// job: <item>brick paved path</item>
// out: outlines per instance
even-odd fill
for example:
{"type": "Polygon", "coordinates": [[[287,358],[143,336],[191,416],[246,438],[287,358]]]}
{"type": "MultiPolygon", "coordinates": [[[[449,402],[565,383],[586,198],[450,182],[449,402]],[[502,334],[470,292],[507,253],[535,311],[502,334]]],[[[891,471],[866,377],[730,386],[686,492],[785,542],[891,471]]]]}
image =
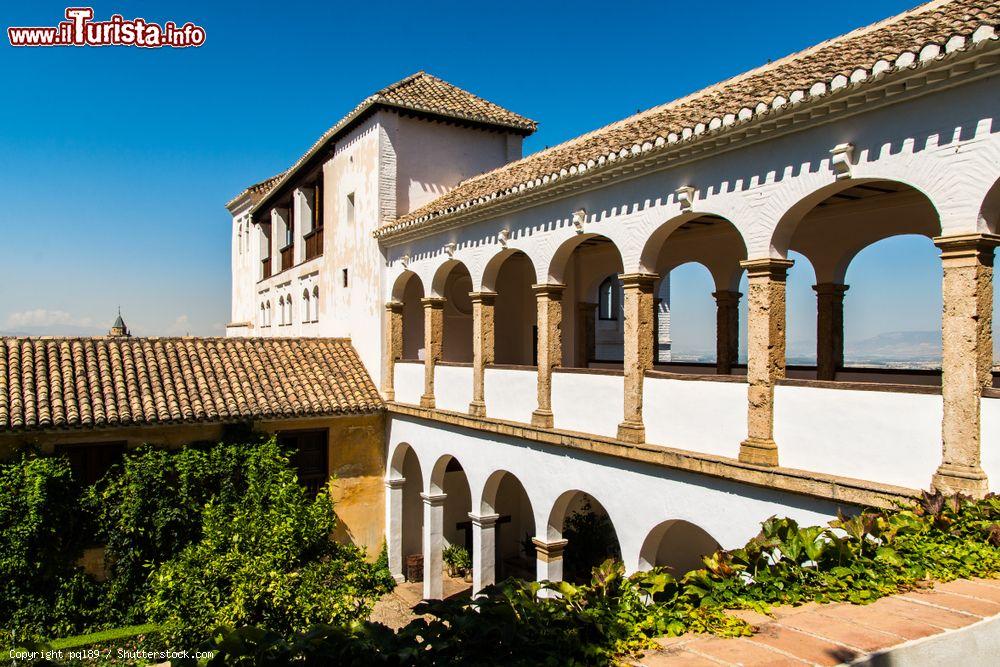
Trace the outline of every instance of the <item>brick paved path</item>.
{"type": "Polygon", "coordinates": [[[931,590],[908,593],[885,598],[868,605],[810,603],[799,607],[778,607],[773,610],[773,617],[745,611],[732,612],[756,627],[753,637],[726,639],[705,635],[692,634],[658,640],[659,648],[632,664],[647,667],[717,667],[721,665],[767,666],[804,665],[834,665],[854,661],[868,654],[907,642],[963,627],[1000,613],[1000,580],[975,579],[938,584],[931,590]]]}

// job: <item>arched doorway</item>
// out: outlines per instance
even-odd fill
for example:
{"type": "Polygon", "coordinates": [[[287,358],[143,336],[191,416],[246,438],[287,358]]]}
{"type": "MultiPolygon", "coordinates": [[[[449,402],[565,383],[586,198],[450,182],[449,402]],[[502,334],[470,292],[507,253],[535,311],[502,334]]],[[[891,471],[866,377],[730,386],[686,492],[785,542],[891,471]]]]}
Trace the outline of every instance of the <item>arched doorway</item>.
{"type": "Polygon", "coordinates": [[[719,543],[707,532],[695,524],[682,520],[667,520],[656,526],[647,536],[641,548],[638,569],[647,570],[657,567],[666,567],[674,577],[679,578],[688,572],[703,567],[702,558],[712,554],[720,548],[719,543]]]}
{"type": "MultiPolygon", "coordinates": [[[[535,534],[534,512],[529,497],[519,479],[509,472],[501,470],[493,473],[488,479],[484,488],[480,511],[481,517],[490,517],[493,524],[493,567],[494,581],[500,581],[508,578],[533,579],[535,572],[535,549],[531,539],[535,534]]],[[[489,553],[482,553],[484,564],[489,557],[489,553]]],[[[493,581],[484,581],[485,586],[493,581]]]]}
{"type": "Polygon", "coordinates": [[[574,583],[590,582],[592,569],[608,559],[621,560],[621,549],[616,529],[604,506],[592,496],[580,490],[572,490],[563,493],[556,501],[550,513],[547,529],[548,543],[566,540],[562,548],[561,579],[574,583]]]}
{"type": "Polygon", "coordinates": [[[471,555],[472,547],[472,527],[469,515],[472,509],[471,494],[467,476],[461,464],[453,455],[443,455],[435,464],[430,477],[429,491],[424,497],[424,599],[440,599],[447,593],[452,594],[466,587],[462,584],[450,583],[447,589],[444,584],[444,550],[451,548],[462,549],[471,555]]]}
{"type": "Polygon", "coordinates": [[[398,581],[419,579],[423,550],[423,504],[421,496],[423,479],[419,461],[411,446],[406,443],[400,443],[390,459],[387,481],[386,512],[387,516],[386,537],[390,571],[398,581]]]}

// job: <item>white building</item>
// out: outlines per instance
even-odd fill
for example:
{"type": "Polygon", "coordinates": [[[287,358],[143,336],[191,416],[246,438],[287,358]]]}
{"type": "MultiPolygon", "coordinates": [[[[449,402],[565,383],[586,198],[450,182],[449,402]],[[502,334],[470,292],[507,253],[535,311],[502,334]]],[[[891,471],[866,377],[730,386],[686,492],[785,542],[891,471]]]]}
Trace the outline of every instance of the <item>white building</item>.
{"type": "Polygon", "coordinates": [[[522,139],[535,123],[421,73],[374,94],[331,129],[289,170],[233,199],[233,336],[349,336],[386,400],[386,532],[392,570],[402,577],[405,556],[423,553],[426,597],[441,595],[441,548],[464,538],[473,548],[477,588],[515,569],[533,537],[539,577],[561,577],[564,519],[587,499],[610,519],[628,569],[667,563],[684,570],[717,544],[734,548],[756,533],[759,522],[774,513],[821,524],[842,508],[893,503],[929,487],[982,495],[1000,482],[1000,396],[992,375],[993,248],[1000,243],[1000,50],[997,2],[935,1],[519,160],[522,139]],[[942,250],[942,372],[887,372],[843,367],[843,311],[847,268],[858,252],[879,240],[904,233],[925,235],[942,250]],[[663,282],[673,268],[691,260],[702,263],[715,279],[717,363],[711,367],[668,362],[663,282]],[[817,366],[785,368],[785,281],[791,250],[808,258],[817,277],[817,366]],[[749,343],[747,365],[737,364],[737,341],[743,330],[749,343]],[[739,321],[739,302],[749,303],[747,321],[739,321]],[[749,294],[737,291],[745,271],[749,294]]]}

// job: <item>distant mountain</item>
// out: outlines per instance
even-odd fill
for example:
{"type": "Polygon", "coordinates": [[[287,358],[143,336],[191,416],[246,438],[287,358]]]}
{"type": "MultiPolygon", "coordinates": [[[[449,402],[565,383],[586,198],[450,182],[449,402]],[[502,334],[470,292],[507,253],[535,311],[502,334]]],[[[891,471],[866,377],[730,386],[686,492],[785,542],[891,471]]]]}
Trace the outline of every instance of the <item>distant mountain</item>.
{"type": "Polygon", "coordinates": [[[901,331],[883,333],[867,339],[845,342],[845,361],[852,362],[901,361],[928,362],[939,362],[941,358],[941,331],[901,331]]]}

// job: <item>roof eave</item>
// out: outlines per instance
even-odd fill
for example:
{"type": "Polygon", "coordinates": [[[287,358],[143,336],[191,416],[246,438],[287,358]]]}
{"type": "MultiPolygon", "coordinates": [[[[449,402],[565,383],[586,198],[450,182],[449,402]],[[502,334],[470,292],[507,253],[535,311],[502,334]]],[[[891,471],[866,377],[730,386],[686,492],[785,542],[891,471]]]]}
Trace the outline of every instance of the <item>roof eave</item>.
{"type": "MultiPolygon", "coordinates": [[[[794,116],[825,106],[831,107],[847,97],[884,88],[921,75],[930,70],[948,68],[967,59],[976,60],[1000,50],[1000,39],[994,34],[976,42],[971,36],[964,47],[926,59],[919,58],[905,67],[894,67],[819,95],[808,95],[801,101],[753,113],[748,118],[725,124],[721,118],[703,124],[704,130],[683,138],[672,132],[674,139],[641,146],[623,147],[616,155],[594,165],[581,164],[567,170],[513,185],[504,191],[478,197],[416,219],[388,225],[374,231],[373,236],[383,242],[400,242],[430,235],[445,228],[452,228],[469,221],[486,218],[529,205],[522,202],[560,198],[577,183],[585,181],[584,177],[599,174],[604,178],[611,172],[625,168],[635,171],[637,157],[646,162],[664,162],[670,155],[692,151],[710,142],[732,142],[725,137],[764,125],[786,116],[792,116],[786,131],[800,128],[794,116]],[[713,129],[716,120],[720,123],[713,129]]],[[[825,117],[857,113],[857,109],[845,104],[842,109],[832,109],[825,117]]],[[[984,67],[1000,65],[995,58],[984,67]]]]}

